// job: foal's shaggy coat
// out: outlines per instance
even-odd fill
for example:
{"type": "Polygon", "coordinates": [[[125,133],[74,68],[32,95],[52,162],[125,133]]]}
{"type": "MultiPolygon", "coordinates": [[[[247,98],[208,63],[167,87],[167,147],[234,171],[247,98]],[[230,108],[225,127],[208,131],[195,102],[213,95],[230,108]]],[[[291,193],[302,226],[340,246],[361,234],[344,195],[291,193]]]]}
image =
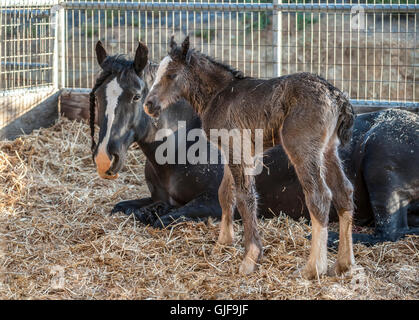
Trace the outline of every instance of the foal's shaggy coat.
{"type": "MultiPolygon", "coordinates": [[[[339,249],[335,272],[339,274],[348,270],[354,262],[352,243],[353,187],[343,172],[336,146],[349,140],[354,119],[352,106],[342,92],[320,77],[307,73],[301,73],[265,80],[245,77],[239,72],[189,48],[188,36],[179,48],[172,38],[170,54],[160,64],[154,84],[145,101],[144,107],[146,112],[152,116],[158,116],[159,112],[181,97],[187,99],[202,119],[203,127],[208,136],[210,129],[264,129],[264,147],[281,143],[294,167],[305,194],[305,198],[312,222],[312,245],[308,262],[302,274],[310,279],[327,272],[327,229],[329,209],[332,200],[339,215],[340,227],[339,249]]],[[[226,168],[224,178],[219,191],[219,198],[223,213],[218,243],[231,245],[233,238],[232,217],[235,203],[242,217],[245,234],[245,256],[239,271],[249,273],[253,271],[262,253],[262,247],[256,225],[257,209],[257,198],[253,177],[245,174],[245,164],[229,164],[226,168]]],[[[223,145],[218,145],[232,159],[232,149],[223,145]]]]}

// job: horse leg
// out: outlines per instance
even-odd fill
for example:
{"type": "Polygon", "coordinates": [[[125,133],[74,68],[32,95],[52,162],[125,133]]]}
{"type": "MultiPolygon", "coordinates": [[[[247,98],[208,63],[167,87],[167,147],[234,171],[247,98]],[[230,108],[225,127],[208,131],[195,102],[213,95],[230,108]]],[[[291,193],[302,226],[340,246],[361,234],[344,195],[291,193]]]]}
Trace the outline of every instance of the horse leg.
{"type": "Polygon", "coordinates": [[[175,208],[175,207],[163,201],[156,201],[149,205],[134,209],[131,213],[124,213],[128,215],[133,214],[135,219],[147,225],[154,225],[155,221],[159,219],[159,217],[168,214],[171,210],[175,208]]]}
{"type": "Polygon", "coordinates": [[[334,136],[330,141],[329,145],[324,155],[325,159],[326,173],[326,181],[332,192],[332,200],[339,217],[339,238],[338,257],[334,268],[334,272],[339,275],[349,270],[354,263],[352,232],[353,209],[354,211],[353,198],[353,189],[352,185],[345,175],[337,152],[337,142],[334,136]]]}
{"type": "Polygon", "coordinates": [[[212,193],[204,193],[197,197],[192,200],[181,207],[175,208],[166,213],[162,216],[158,216],[155,221],[153,227],[158,228],[164,228],[168,226],[173,226],[178,223],[186,221],[194,221],[196,222],[205,220],[209,217],[220,218],[221,214],[221,209],[217,199],[216,194],[212,193]]]}
{"type": "Polygon", "coordinates": [[[114,207],[111,212],[111,216],[112,215],[118,212],[122,212],[127,215],[131,215],[136,210],[140,209],[145,206],[152,204],[154,202],[152,198],[150,197],[146,197],[148,198],[144,198],[135,200],[129,200],[118,202],[114,207]]]}
{"type": "Polygon", "coordinates": [[[390,174],[383,174],[383,177],[379,177],[374,180],[369,179],[374,182],[369,182],[367,186],[372,210],[374,215],[375,225],[375,236],[383,241],[397,241],[406,234],[409,228],[408,223],[408,209],[409,201],[403,193],[403,186],[398,187],[396,178],[390,174]]]}
{"type": "Polygon", "coordinates": [[[311,249],[307,265],[304,269],[303,274],[307,279],[312,279],[326,273],[327,271],[327,248],[328,230],[327,228],[332,195],[323,178],[323,167],[317,165],[319,159],[308,159],[302,164],[295,166],[298,178],[304,190],[306,204],[309,211],[312,224],[312,234],[311,249]]]}
{"type": "Polygon", "coordinates": [[[312,232],[311,249],[308,261],[303,271],[303,276],[309,279],[314,278],[327,272],[327,246],[328,232],[327,228],[332,194],[325,181],[324,175],[323,158],[323,153],[324,147],[320,139],[316,140],[304,141],[304,139],[310,139],[310,137],[295,134],[285,131],[286,126],[284,125],[281,135],[283,146],[288,156],[296,171],[300,183],[304,191],[306,204],[309,211],[312,225],[312,232]]]}
{"type": "Polygon", "coordinates": [[[253,176],[249,175],[245,175],[243,166],[239,165],[230,165],[231,172],[235,185],[235,191],[237,208],[241,216],[244,228],[245,256],[240,267],[240,272],[243,274],[249,274],[255,270],[256,264],[262,256],[262,246],[257,228],[257,195],[253,176]]]}
{"type": "Polygon", "coordinates": [[[222,216],[220,226],[220,231],[218,239],[218,243],[222,245],[230,245],[233,243],[234,235],[233,221],[233,217],[235,202],[233,191],[233,181],[230,169],[229,169],[228,165],[225,165],[224,170],[224,175],[218,191],[218,196],[220,205],[222,209],[222,216]]]}

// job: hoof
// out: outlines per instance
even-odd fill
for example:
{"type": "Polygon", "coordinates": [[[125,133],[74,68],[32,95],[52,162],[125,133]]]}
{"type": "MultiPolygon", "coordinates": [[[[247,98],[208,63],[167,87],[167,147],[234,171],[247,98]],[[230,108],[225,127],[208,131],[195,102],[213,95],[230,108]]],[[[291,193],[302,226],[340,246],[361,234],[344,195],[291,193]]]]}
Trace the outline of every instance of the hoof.
{"type": "Polygon", "coordinates": [[[250,259],[245,258],[242,262],[240,266],[239,271],[242,275],[248,275],[252,273],[256,270],[256,264],[255,262],[250,260],[250,259]]]}
{"type": "Polygon", "coordinates": [[[144,224],[153,226],[159,228],[165,227],[173,222],[173,219],[164,219],[165,216],[169,217],[168,213],[173,207],[163,202],[157,202],[147,206],[139,207],[138,204],[132,203],[135,201],[123,201],[115,205],[111,212],[111,215],[117,212],[121,212],[127,215],[134,215],[134,218],[144,224]]]}
{"type": "Polygon", "coordinates": [[[173,221],[166,221],[168,220],[161,217],[159,218],[157,218],[153,224],[153,228],[159,229],[163,229],[170,225],[173,221]]]}
{"type": "Polygon", "coordinates": [[[300,272],[301,276],[306,279],[311,280],[316,279],[323,275],[327,273],[327,267],[320,267],[315,265],[307,264],[300,272]]]}
{"type": "Polygon", "coordinates": [[[128,216],[129,216],[132,214],[134,214],[135,215],[138,210],[137,208],[125,205],[121,201],[121,203],[116,204],[113,209],[112,209],[110,214],[111,216],[115,214],[120,212],[128,216]]]}
{"type": "Polygon", "coordinates": [[[351,273],[353,264],[351,263],[342,263],[336,262],[332,268],[328,271],[328,275],[331,276],[339,276],[348,273],[348,272],[351,273]]]}
{"type": "Polygon", "coordinates": [[[257,263],[260,259],[262,255],[262,250],[255,244],[251,244],[242,262],[239,270],[241,274],[247,275],[255,271],[256,269],[257,263]]]}
{"type": "Polygon", "coordinates": [[[234,238],[234,229],[232,224],[228,225],[224,223],[222,220],[220,227],[220,229],[218,239],[217,241],[219,244],[229,246],[233,244],[234,238]]]}
{"type": "Polygon", "coordinates": [[[123,202],[122,202],[115,205],[110,214],[111,215],[120,212],[128,216],[133,215],[135,219],[147,225],[153,224],[155,220],[155,217],[146,210],[143,208],[138,208],[124,204],[123,202]]]}
{"type": "Polygon", "coordinates": [[[233,243],[233,238],[229,235],[225,233],[220,233],[218,238],[217,243],[220,245],[227,246],[231,246],[233,243]]]}

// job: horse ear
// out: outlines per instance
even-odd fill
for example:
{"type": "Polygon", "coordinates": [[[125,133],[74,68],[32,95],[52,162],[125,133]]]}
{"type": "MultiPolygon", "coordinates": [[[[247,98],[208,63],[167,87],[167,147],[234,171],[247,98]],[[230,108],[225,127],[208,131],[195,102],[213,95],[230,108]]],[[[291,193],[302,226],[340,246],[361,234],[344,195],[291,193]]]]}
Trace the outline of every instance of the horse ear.
{"type": "Polygon", "coordinates": [[[176,53],[177,44],[175,40],[174,39],[175,36],[173,34],[170,38],[169,45],[170,49],[169,54],[173,59],[176,53]]]}
{"type": "Polygon", "coordinates": [[[102,42],[100,41],[98,41],[96,45],[96,52],[97,60],[99,65],[102,66],[102,64],[107,57],[107,53],[103,46],[102,42]]]}
{"type": "Polygon", "coordinates": [[[175,50],[177,46],[177,44],[175,40],[174,39],[175,36],[173,34],[170,38],[169,46],[170,46],[171,51],[175,50]]]}
{"type": "Polygon", "coordinates": [[[136,51],[134,62],[134,68],[137,75],[140,75],[143,70],[147,64],[148,60],[148,50],[147,46],[140,41],[136,51]]]}
{"type": "Polygon", "coordinates": [[[185,59],[186,59],[189,49],[190,45],[189,38],[189,34],[184,40],[182,44],[182,54],[185,59]]]}

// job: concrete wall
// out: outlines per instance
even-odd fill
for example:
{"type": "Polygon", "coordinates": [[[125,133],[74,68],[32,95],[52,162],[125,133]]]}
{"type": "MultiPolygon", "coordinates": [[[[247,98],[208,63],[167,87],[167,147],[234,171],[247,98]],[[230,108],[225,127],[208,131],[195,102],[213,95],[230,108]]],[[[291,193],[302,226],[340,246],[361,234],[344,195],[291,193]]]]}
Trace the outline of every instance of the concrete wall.
{"type": "MultiPolygon", "coordinates": [[[[356,105],[358,106],[354,106],[354,111],[359,114],[362,113],[373,112],[390,108],[386,106],[380,107],[376,106],[372,107],[373,106],[368,106],[356,105]]],[[[405,110],[417,113],[419,113],[419,107],[408,107],[400,106],[402,107],[397,107],[397,109],[405,110]]]]}
{"type": "Polygon", "coordinates": [[[60,93],[61,92],[57,91],[29,111],[24,114],[3,128],[0,129],[0,140],[12,140],[16,138],[21,135],[30,133],[34,130],[43,127],[48,127],[55,123],[59,113],[58,108],[58,101],[60,93]]]}

